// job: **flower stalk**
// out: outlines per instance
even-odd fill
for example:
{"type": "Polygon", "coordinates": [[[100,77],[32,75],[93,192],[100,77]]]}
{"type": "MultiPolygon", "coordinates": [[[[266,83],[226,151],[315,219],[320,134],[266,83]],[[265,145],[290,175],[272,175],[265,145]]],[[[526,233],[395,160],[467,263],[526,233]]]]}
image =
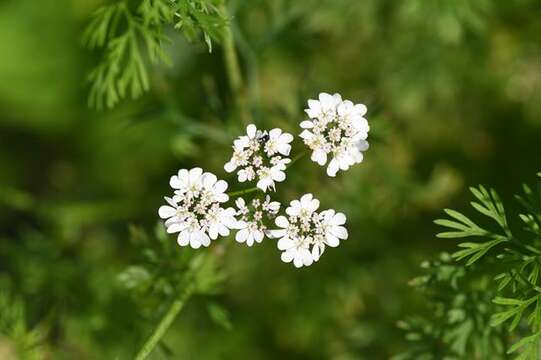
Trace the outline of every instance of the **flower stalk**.
{"type": "Polygon", "coordinates": [[[262,190],[257,187],[253,187],[246,189],[237,191],[226,193],[231,197],[233,197],[242,195],[254,192],[260,190],[258,191],[262,190]]]}
{"type": "Polygon", "coordinates": [[[191,282],[186,287],[173,302],[163,317],[154,331],[142,347],[135,357],[135,360],[142,360],[147,358],[165,334],[188,300],[193,295],[195,288],[195,283],[191,282]]]}
{"type": "Polygon", "coordinates": [[[247,105],[247,101],[244,88],[241,70],[236,49],[231,23],[232,20],[228,13],[228,11],[224,0],[220,1],[219,9],[223,17],[227,19],[227,22],[223,30],[223,40],[222,44],[223,48],[223,55],[227,77],[231,91],[235,98],[236,106],[243,124],[246,125],[250,122],[250,117],[247,105]]]}
{"type": "Polygon", "coordinates": [[[308,154],[308,151],[305,150],[303,151],[295,157],[292,160],[287,166],[287,168],[289,168],[296,162],[301,159],[307,154],[308,154]]]}

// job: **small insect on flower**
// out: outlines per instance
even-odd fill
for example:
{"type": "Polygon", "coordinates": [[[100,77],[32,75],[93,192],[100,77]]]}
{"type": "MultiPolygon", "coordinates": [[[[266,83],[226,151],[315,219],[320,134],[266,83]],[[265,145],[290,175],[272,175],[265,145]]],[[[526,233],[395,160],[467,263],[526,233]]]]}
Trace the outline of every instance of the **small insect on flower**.
{"type": "Polygon", "coordinates": [[[204,171],[200,168],[194,168],[190,170],[185,169],[179,170],[178,174],[171,177],[170,184],[174,191],[173,198],[165,197],[167,204],[160,207],[158,211],[160,218],[165,219],[165,224],[168,233],[178,233],[177,241],[180,246],[190,245],[194,250],[202,246],[208,247],[211,241],[216,239],[218,235],[223,236],[229,235],[231,229],[236,227],[237,221],[235,217],[236,213],[234,208],[223,209],[220,204],[226,202],[229,198],[225,191],[229,185],[223,180],[218,180],[214,174],[204,171]]]}
{"type": "Polygon", "coordinates": [[[342,100],[341,95],[337,94],[332,95],[325,93],[319,93],[319,100],[308,100],[308,109],[304,109],[310,120],[301,121],[300,125],[303,130],[300,135],[304,142],[312,151],[311,159],[322,166],[327,165],[328,157],[332,157],[327,166],[327,174],[333,178],[339,170],[348,170],[350,166],[363,161],[363,152],[369,148],[367,140],[369,129],[368,123],[364,116],[368,110],[364,104],[354,104],[348,100],[342,100]]]}
{"type": "Polygon", "coordinates": [[[247,134],[239,137],[234,141],[233,148],[233,154],[229,162],[224,165],[224,170],[230,173],[238,169],[237,174],[239,182],[253,181],[257,179],[257,187],[266,192],[269,188],[275,191],[275,182],[281,182],[285,180],[286,176],[285,174],[286,166],[291,160],[288,158],[291,148],[290,144],[293,140],[293,136],[277,128],[268,131],[270,132],[258,130],[255,125],[251,124],[246,127],[247,134]]]}
{"type": "Polygon", "coordinates": [[[283,251],[281,257],[282,261],[287,263],[293,262],[294,266],[298,268],[311,265],[314,261],[318,261],[326,246],[337,247],[340,241],[347,239],[348,235],[346,228],[343,226],[346,221],[345,215],[341,213],[337,213],[332,209],[326,210],[319,213],[316,211],[319,207],[319,201],[313,198],[312,194],[305,194],[298,200],[293,200],[285,211],[288,216],[278,216],[275,221],[276,225],[282,229],[271,230],[270,235],[275,238],[279,238],[277,245],[279,250],[283,251]]]}
{"type": "Polygon", "coordinates": [[[265,220],[274,219],[280,208],[280,203],[276,201],[271,201],[270,197],[268,194],[263,203],[258,199],[256,198],[251,201],[251,206],[248,206],[243,198],[239,198],[235,201],[237,208],[237,215],[239,220],[237,224],[238,231],[235,237],[236,241],[240,243],[246,243],[246,245],[251,246],[256,242],[261,243],[267,232],[267,227],[265,224],[265,220]]]}

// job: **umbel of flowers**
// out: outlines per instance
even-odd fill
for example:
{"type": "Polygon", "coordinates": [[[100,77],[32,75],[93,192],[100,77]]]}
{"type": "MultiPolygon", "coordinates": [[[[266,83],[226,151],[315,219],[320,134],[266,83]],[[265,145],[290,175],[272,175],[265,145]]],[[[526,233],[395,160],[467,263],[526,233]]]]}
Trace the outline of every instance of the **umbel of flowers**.
{"type": "Polygon", "coordinates": [[[290,144],[294,138],[290,133],[283,133],[281,129],[277,128],[268,131],[270,132],[258,130],[255,125],[251,124],[246,129],[247,135],[241,136],[234,141],[233,148],[233,154],[231,160],[224,165],[224,170],[230,173],[238,169],[237,173],[239,182],[243,182],[257,180],[257,187],[265,192],[270,188],[275,190],[275,182],[281,182],[285,180],[286,176],[285,174],[286,166],[291,160],[285,156],[289,155],[291,148],[290,144]]]}
{"type": "Polygon", "coordinates": [[[367,140],[369,129],[368,121],[363,117],[367,111],[366,105],[360,104],[354,105],[350,100],[343,100],[339,94],[332,95],[321,93],[318,100],[308,100],[309,109],[304,110],[311,119],[301,122],[300,126],[304,129],[299,136],[304,139],[304,143],[313,151],[310,159],[322,166],[326,164],[330,155],[331,159],[328,163],[327,172],[329,176],[334,177],[339,170],[348,170],[350,166],[363,161],[363,152],[369,148],[367,140]]]}
{"type": "MultiPolygon", "coordinates": [[[[250,247],[266,238],[275,240],[284,262],[293,264],[297,268],[310,265],[319,260],[326,247],[337,247],[341,240],[347,240],[346,217],[343,213],[330,209],[319,211],[320,202],[311,194],[304,194],[300,199],[291,201],[284,214],[280,214],[281,205],[268,194],[257,195],[248,201],[238,196],[235,201],[236,208],[224,206],[231,197],[243,193],[261,194],[276,190],[276,184],[285,182],[294,136],[279,129],[261,130],[251,123],[246,129],[246,135],[239,136],[233,143],[233,152],[229,161],[225,163],[224,170],[229,173],[236,172],[238,182],[255,184],[254,188],[227,194],[228,183],[209,172],[205,172],[200,168],[182,169],[169,180],[173,192],[171,197],[165,197],[167,204],[160,207],[157,214],[163,219],[168,233],[176,234],[179,246],[189,246],[195,249],[208,246],[219,237],[226,237],[235,231],[235,240],[250,247]]],[[[308,100],[308,107],[305,111],[309,118],[300,122],[301,131],[299,136],[311,152],[311,159],[321,166],[327,165],[326,174],[334,178],[339,170],[346,171],[352,166],[363,161],[363,152],[367,150],[369,126],[364,116],[367,111],[366,106],[345,100],[338,94],[321,93],[317,100],[308,100]]]]}

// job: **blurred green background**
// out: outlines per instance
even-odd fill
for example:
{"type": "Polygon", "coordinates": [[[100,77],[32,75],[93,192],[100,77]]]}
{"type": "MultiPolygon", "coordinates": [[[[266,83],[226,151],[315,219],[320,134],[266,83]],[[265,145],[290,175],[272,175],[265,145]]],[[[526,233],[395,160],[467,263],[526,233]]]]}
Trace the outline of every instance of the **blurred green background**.
{"type": "MultiPolygon", "coordinates": [[[[304,158],[288,174],[288,186],[279,187],[278,197],[286,203],[304,193],[313,191],[325,207],[346,212],[350,236],[338,249],[330,249],[316,265],[299,270],[281,262],[275,244],[269,240],[253,248],[232,245],[220,256],[227,278],[219,295],[193,297],[165,337],[163,348],[152,355],[156,359],[386,359],[408,346],[395,322],[411,314],[426,311],[418,295],[407,284],[418,272],[418,263],[442,250],[455,248],[452,240],[435,239],[436,227],[432,222],[445,206],[459,208],[468,202],[467,185],[482,183],[495,187],[506,200],[541,168],[541,2],[532,0],[423,0],[231,0],[228,5],[245,82],[250,116],[262,128],[278,127],[297,134],[307,98],[315,98],[320,91],[340,92],[344,98],[367,104],[371,130],[365,162],[330,180],[322,168],[304,158]]],[[[101,55],[81,46],[81,33],[100,1],[85,0],[4,1],[0,2],[0,358],[73,359],[129,359],[159,319],[161,308],[147,308],[153,294],[135,296],[118,283],[118,274],[138,260],[141,250],[133,240],[134,232],[148,232],[152,242],[158,208],[169,191],[168,178],[180,168],[199,166],[233,182],[221,169],[230,156],[230,143],[244,129],[233,107],[219,44],[210,55],[204,44],[192,44],[170,29],[172,66],[151,66],[151,91],[135,101],[127,100],[112,110],[98,112],[88,108],[86,77],[101,55]]],[[[194,250],[175,248],[180,253],[194,250]]]]}

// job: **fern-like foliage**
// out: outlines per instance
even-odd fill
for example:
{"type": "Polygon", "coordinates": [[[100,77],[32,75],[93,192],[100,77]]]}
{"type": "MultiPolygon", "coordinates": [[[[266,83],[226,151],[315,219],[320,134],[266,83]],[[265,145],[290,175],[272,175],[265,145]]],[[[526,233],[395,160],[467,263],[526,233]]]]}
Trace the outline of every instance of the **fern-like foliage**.
{"type": "Polygon", "coordinates": [[[496,295],[491,276],[486,274],[476,265],[466,267],[454,260],[449,253],[441,253],[438,259],[431,261],[425,261],[422,265],[426,273],[412,280],[411,284],[424,295],[429,304],[426,316],[414,316],[399,322],[398,326],[406,332],[406,338],[411,344],[410,348],[405,352],[395,356],[394,360],[403,360],[424,359],[428,360],[451,359],[496,359],[503,358],[506,351],[505,333],[502,326],[490,326],[491,318],[497,306],[490,301],[496,295]]]}
{"type": "Polygon", "coordinates": [[[450,255],[444,255],[436,261],[424,263],[428,273],[411,283],[425,294],[431,306],[432,314],[403,321],[399,324],[408,333],[407,337],[414,345],[411,350],[399,355],[396,359],[439,359],[443,358],[502,359],[514,356],[520,360],[538,359],[541,336],[541,287],[538,282],[541,269],[541,181],[535,189],[523,184],[523,194],[515,197],[525,210],[516,217],[523,225],[523,229],[512,230],[501,200],[495,191],[481,186],[470,189],[475,199],[471,203],[472,207],[486,219],[482,224],[459,212],[447,209],[448,218],[436,220],[435,223],[446,228],[438,237],[459,239],[469,237],[481,240],[458,243],[461,249],[450,255]]]}
{"type": "Polygon", "coordinates": [[[204,39],[210,51],[212,47],[212,41],[219,41],[225,20],[219,10],[215,0],[141,0],[135,8],[130,7],[131,2],[124,0],[116,3],[102,6],[94,14],[92,19],[83,34],[83,44],[92,49],[99,48],[103,49],[103,55],[98,65],[90,72],[88,80],[90,84],[89,105],[97,109],[110,108],[126,97],[136,98],[149,89],[149,79],[148,64],[163,63],[167,64],[171,61],[163,46],[171,40],[165,34],[167,26],[180,30],[189,40],[204,39]]]}

